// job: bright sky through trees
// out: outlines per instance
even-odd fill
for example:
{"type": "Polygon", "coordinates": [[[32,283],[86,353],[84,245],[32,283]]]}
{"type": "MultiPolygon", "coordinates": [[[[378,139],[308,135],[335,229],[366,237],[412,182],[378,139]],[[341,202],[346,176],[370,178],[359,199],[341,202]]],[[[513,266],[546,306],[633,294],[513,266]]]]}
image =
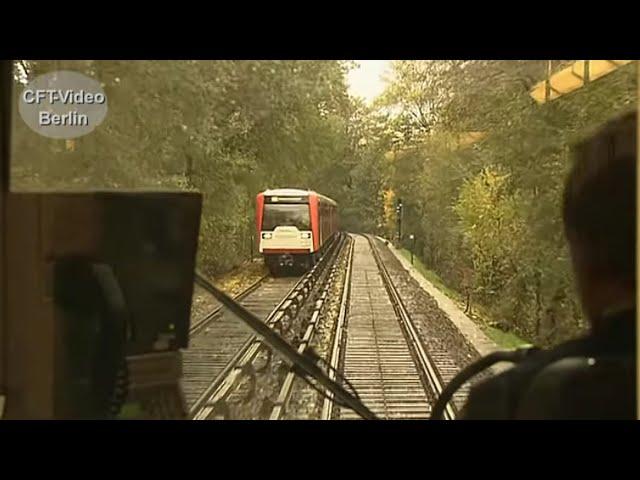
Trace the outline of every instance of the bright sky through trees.
{"type": "Polygon", "coordinates": [[[375,98],[383,92],[385,86],[385,82],[383,76],[390,74],[391,68],[391,60],[357,60],[356,63],[359,67],[350,71],[348,77],[349,93],[354,96],[364,98],[366,102],[370,104],[375,98]]]}

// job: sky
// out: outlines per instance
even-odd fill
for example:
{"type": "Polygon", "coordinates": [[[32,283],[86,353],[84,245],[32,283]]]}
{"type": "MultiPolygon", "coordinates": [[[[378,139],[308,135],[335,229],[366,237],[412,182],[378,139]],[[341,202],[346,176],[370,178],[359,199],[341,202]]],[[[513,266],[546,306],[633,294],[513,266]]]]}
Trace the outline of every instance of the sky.
{"type": "Polygon", "coordinates": [[[368,104],[371,104],[374,98],[384,91],[385,84],[381,77],[384,74],[390,73],[391,69],[390,60],[355,60],[359,67],[349,72],[347,79],[350,94],[354,96],[363,97],[368,104]]]}

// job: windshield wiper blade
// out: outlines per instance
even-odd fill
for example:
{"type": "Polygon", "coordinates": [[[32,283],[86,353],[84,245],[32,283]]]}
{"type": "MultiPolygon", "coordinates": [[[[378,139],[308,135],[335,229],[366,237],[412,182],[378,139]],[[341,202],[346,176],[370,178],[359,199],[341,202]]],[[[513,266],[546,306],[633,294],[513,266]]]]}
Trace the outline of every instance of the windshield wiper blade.
{"type": "Polygon", "coordinates": [[[200,273],[195,272],[195,283],[210,293],[227,308],[241,319],[263,342],[278,352],[299,370],[311,377],[333,394],[338,401],[347,406],[360,415],[363,419],[374,420],[379,418],[372,412],[358,399],[337,382],[333,380],[310,358],[297,352],[291,345],[256,316],[212,284],[200,273]]]}

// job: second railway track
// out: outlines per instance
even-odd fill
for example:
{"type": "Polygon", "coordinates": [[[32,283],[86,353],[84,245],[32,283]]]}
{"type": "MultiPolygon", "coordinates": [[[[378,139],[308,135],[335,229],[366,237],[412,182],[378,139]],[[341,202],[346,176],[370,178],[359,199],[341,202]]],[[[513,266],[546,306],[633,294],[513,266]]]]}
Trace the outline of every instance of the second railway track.
{"type": "MultiPolygon", "coordinates": [[[[190,344],[188,349],[183,352],[183,389],[187,406],[191,408],[211,383],[212,379],[221,374],[236,354],[252,336],[245,326],[231,313],[219,306],[195,324],[190,333],[190,344]]],[[[285,278],[266,278],[251,287],[238,298],[241,304],[261,318],[266,318],[298,281],[300,277],[287,277],[285,278]]]]}

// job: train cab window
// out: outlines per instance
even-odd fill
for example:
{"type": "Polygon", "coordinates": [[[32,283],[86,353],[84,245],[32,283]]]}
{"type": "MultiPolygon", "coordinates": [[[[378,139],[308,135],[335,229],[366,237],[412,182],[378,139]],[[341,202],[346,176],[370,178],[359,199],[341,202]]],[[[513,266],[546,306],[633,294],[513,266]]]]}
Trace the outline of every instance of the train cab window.
{"type": "Polygon", "coordinates": [[[300,230],[311,230],[310,222],[309,204],[293,204],[285,205],[267,204],[264,209],[263,230],[273,230],[279,226],[294,226],[300,230]]]}
{"type": "Polygon", "coordinates": [[[1,150],[3,164],[8,161],[9,181],[2,190],[2,317],[0,321],[0,417],[13,418],[112,418],[117,415],[165,415],[180,418],[183,414],[179,389],[181,357],[178,351],[187,348],[202,200],[192,179],[191,124],[182,114],[190,108],[177,91],[152,80],[162,70],[173,66],[166,62],[80,61],[46,61],[2,62],[2,139],[9,136],[10,151],[1,150]],[[156,411],[157,390],[161,376],[162,400],[156,411]]]}
{"type": "MultiPolygon", "coordinates": [[[[498,347],[554,347],[586,333],[591,325],[574,285],[573,267],[559,213],[572,144],[589,136],[607,120],[637,108],[638,62],[631,60],[409,60],[383,61],[304,60],[0,60],[0,161],[0,417],[13,418],[111,418],[118,415],[182,418],[254,418],[351,418],[344,398],[362,396],[380,418],[424,418],[438,409],[433,402],[448,387],[443,381],[498,347]],[[361,67],[380,80],[378,98],[363,98],[352,76],[361,67]],[[297,363],[278,346],[301,352],[304,362],[297,363]],[[305,363],[315,375],[292,382],[305,363]],[[265,334],[277,335],[272,360],[265,334]],[[396,370],[379,363],[390,355],[398,360],[396,370]],[[249,323],[261,337],[256,343],[242,324],[249,323]],[[326,397],[331,381],[345,393],[326,397]],[[329,309],[312,304],[325,297],[329,309]]],[[[632,291],[595,280],[595,318],[635,306],[635,276],[632,291]]],[[[444,403],[443,417],[456,418],[473,383],[464,381],[458,395],[444,403]]],[[[579,247],[608,258],[598,246],[615,237],[609,229],[579,247]]],[[[577,230],[591,231],[586,214],[597,200],[575,206],[577,230]]],[[[632,210],[617,207],[600,216],[613,222],[632,210]]],[[[602,140],[593,151],[619,152],[618,143],[602,140]]],[[[604,364],[589,357],[584,368],[604,364]]],[[[614,194],[625,192],[608,183],[614,194]]]]}
{"type": "Polygon", "coordinates": [[[199,139],[196,124],[201,115],[196,114],[198,100],[176,85],[177,80],[168,73],[191,68],[190,62],[74,60],[30,60],[14,62],[11,134],[11,191],[82,191],[102,189],[136,190],[145,189],[198,190],[200,177],[194,179],[194,173],[201,168],[194,152],[199,139]],[[63,127],[82,129],[83,121],[90,123],[83,134],[76,136],[68,131],[40,131],[33,126],[57,122],[63,127]],[[33,94],[42,86],[63,91],[73,88],[74,97],[49,98],[45,93],[37,99],[33,94]],[[54,114],[43,118],[29,110],[47,103],[54,114]],[[82,116],[88,111],[88,120],[82,116]],[[32,121],[26,119],[31,114],[32,121]]]}

